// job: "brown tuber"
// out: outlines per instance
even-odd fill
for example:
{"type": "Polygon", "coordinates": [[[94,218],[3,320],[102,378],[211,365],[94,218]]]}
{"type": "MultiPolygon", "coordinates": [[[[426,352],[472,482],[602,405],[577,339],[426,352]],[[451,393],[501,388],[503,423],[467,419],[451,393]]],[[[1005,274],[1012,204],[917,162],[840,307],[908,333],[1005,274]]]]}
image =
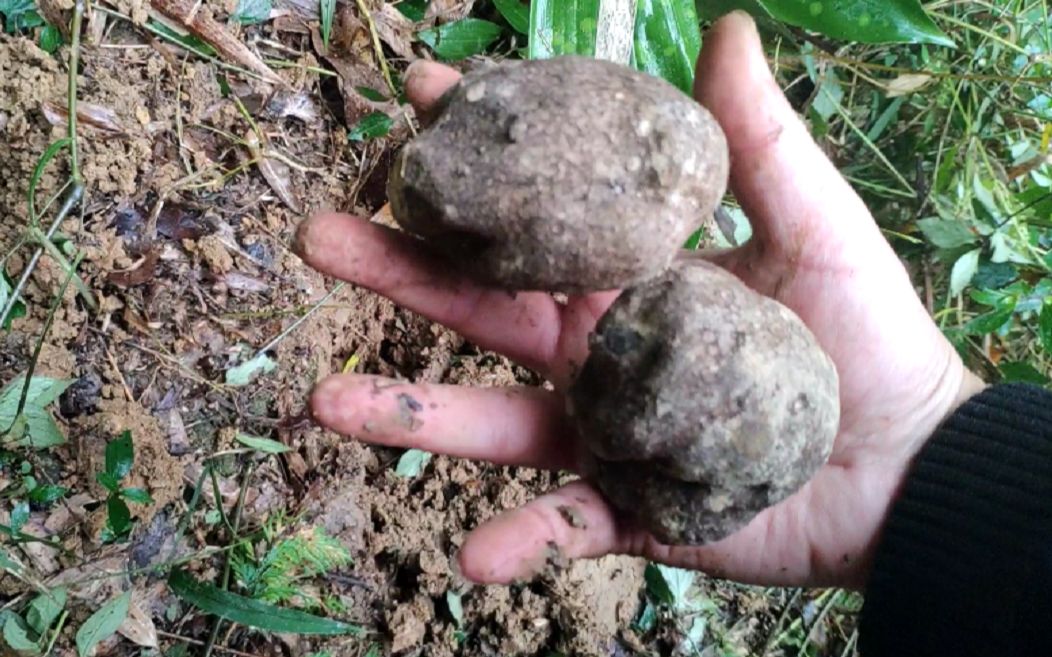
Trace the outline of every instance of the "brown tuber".
{"type": "Polygon", "coordinates": [[[723,133],[711,115],[691,98],[663,80],[604,61],[575,56],[537,61],[508,62],[470,73],[442,99],[443,109],[435,124],[404,148],[391,176],[389,192],[394,217],[405,230],[418,236],[476,278],[508,290],[544,290],[574,293],[624,287],[658,274],[669,265],[678,248],[710,216],[725,191],[728,168],[727,147],[723,133]]]}
{"type": "Polygon", "coordinates": [[[723,133],[708,112],[663,81],[605,62],[574,57],[504,64],[469,74],[444,97],[436,124],[404,148],[389,184],[393,212],[400,225],[477,280],[506,289],[577,293],[627,287],[599,322],[590,340],[590,353],[568,395],[570,411],[587,447],[588,474],[616,508],[633,516],[665,543],[694,544],[720,540],[802,487],[829,457],[839,422],[837,370],[799,318],[782,305],[751,290],[731,274],[694,256],[676,257],[684,240],[710,215],[725,191],[729,159],[723,133]]]}
{"type": "Polygon", "coordinates": [[[571,408],[593,462],[592,478],[615,506],[634,515],[663,542],[696,544],[718,540],[741,528],[759,512],[798,490],[829,457],[839,423],[838,380],[834,365],[799,318],[781,304],[753,292],[731,274],[700,259],[683,259],[661,276],[623,292],[599,322],[590,340],[590,354],[570,392],[571,408]]]}

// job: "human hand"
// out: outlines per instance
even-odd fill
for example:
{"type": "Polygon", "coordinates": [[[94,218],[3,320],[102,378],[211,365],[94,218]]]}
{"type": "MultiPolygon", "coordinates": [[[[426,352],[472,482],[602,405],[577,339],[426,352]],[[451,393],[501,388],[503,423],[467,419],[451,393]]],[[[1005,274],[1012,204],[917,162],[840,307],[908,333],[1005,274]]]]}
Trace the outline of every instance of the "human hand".
{"type": "MultiPolygon", "coordinates": [[[[718,22],[709,33],[699,61],[695,97],[715,115],[727,135],[731,154],[731,187],[753,224],[754,236],[745,246],[712,258],[760,292],[795,310],[835,362],[840,378],[841,426],[830,461],[797,494],[761,513],[741,531],[717,543],[699,547],[663,545],[611,508],[591,484],[579,480],[491,520],[468,535],[459,555],[463,575],[478,582],[507,582],[528,576],[544,563],[553,543],[568,558],[627,553],[744,582],[785,585],[863,585],[880,528],[910,460],[943,418],[981,387],[922,307],[905,271],[862,202],[812,140],[770,75],[755,26],[747,15],[735,12],[718,22]],[[580,523],[564,520],[564,507],[574,508],[580,523]]],[[[334,430],[376,444],[414,448],[497,463],[572,470],[578,467],[578,442],[561,397],[575,368],[587,357],[587,336],[618,292],[605,292],[572,298],[562,305],[545,293],[510,294],[480,286],[452,272],[408,236],[348,215],[328,214],[303,223],[296,248],[307,262],[323,272],[371,289],[549,377],[557,392],[531,388],[484,389],[394,382],[374,376],[336,375],[320,383],[310,399],[315,418],[334,430]],[[421,404],[411,428],[402,420],[400,396],[409,394],[421,404]]],[[[459,74],[438,64],[417,64],[406,80],[407,93],[419,112],[426,113],[459,74]]]]}

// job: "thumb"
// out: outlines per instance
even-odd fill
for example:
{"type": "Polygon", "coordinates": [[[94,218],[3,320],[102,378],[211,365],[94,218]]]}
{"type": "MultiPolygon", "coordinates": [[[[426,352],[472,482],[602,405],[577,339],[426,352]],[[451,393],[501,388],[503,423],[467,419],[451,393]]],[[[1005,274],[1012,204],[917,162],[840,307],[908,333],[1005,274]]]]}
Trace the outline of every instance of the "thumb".
{"type": "Polygon", "coordinates": [[[712,112],[726,133],[731,157],[731,188],[753,225],[753,238],[747,247],[731,255],[729,261],[720,261],[761,292],[778,295],[795,268],[802,264],[836,268],[839,264],[857,262],[851,259],[869,250],[867,260],[872,260],[874,245],[887,251],[880,258],[894,258],[863,203],[817,145],[785,97],[770,72],[753,18],[743,12],[732,12],[717,22],[706,36],[694,88],[695,98],[712,112]]]}

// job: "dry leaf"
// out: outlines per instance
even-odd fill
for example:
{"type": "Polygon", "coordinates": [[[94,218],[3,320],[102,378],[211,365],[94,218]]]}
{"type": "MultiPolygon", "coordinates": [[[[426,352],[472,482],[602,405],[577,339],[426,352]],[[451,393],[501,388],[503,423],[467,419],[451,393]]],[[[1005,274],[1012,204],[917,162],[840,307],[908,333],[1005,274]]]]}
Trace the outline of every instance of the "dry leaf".
{"type": "Polygon", "coordinates": [[[151,0],[151,5],[161,15],[185,29],[212,46],[227,59],[236,62],[259,75],[268,82],[284,87],[289,85],[271,69],[249,48],[206,12],[202,12],[202,3],[191,0],[151,0]]]}
{"type": "Polygon", "coordinates": [[[903,74],[885,84],[888,97],[896,97],[905,95],[915,92],[927,85],[933,78],[931,75],[923,73],[910,73],[903,74]]]}
{"type": "Polygon", "coordinates": [[[269,291],[270,287],[266,282],[252,276],[240,272],[232,271],[225,274],[222,279],[229,289],[257,293],[269,291]]]}
{"type": "MultiPolygon", "coordinates": [[[[80,125],[85,125],[115,134],[127,134],[115,112],[111,108],[81,101],[77,105],[77,118],[80,125]]],[[[68,107],[49,101],[45,101],[42,106],[42,113],[51,125],[65,126],[68,124],[68,107]]]]}
{"type": "Polygon", "coordinates": [[[1026,175],[1045,164],[1052,164],[1052,154],[1040,154],[1011,167],[1006,172],[1006,177],[1009,182],[1026,175]]]}
{"type": "Polygon", "coordinates": [[[112,271],[106,275],[106,281],[117,286],[126,288],[141,285],[153,279],[159,257],[156,250],[151,249],[131,267],[125,270],[112,271]]]}
{"type": "Polygon", "coordinates": [[[403,58],[411,60],[416,58],[412,48],[414,37],[415,25],[392,4],[382,3],[380,8],[371,14],[379,37],[396,53],[403,58]]]}
{"type": "Polygon", "coordinates": [[[267,154],[267,149],[260,143],[258,135],[250,128],[246,133],[245,138],[246,145],[261,174],[281,201],[296,213],[302,213],[301,205],[293,193],[291,187],[290,175],[291,175],[290,167],[278,159],[267,154]]]}
{"type": "Polygon", "coordinates": [[[149,648],[158,648],[158,634],[153,621],[149,614],[144,611],[137,591],[134,591],[127,615],[117,631],[120,634],[137,645],[149,648]]]}
{"type": "Polygon", "coordinates": [[[440,23],[447,23],[462,19],[468,16],[474,4],[474,0],[432,0],[429,4],[425,15],[425,19],[436,19],[440,23]]]}

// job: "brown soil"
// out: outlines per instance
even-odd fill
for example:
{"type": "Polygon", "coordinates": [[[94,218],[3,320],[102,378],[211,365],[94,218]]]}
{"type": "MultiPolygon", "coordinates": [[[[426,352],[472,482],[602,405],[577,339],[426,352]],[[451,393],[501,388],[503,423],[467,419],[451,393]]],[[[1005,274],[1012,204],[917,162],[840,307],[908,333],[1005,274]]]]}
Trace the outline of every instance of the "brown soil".
{"type": "MultiPolygon", "coordinates": [[[[80,273],[100,302],[99,313],[90,314],[71,288],[56,308],[54,325],[45,336],[36,374],[76,379],[55,410],[69,443],[31,456],[35,476],[70,488],[65,502],[34,508],[27,529],[61,542],[67,554],[28,544],[20,550],[40,581],[71,584],[78,606],[58,645],[67,651],[80,620],[93,608],[130,584],[139,607],[166,633],[161,648],[177,645],[171,634],[204,641],[212,621],[180,605],[158,577],[142,570],[191,554],[190,569],[201,579],[217,580],[224,562],[206,549],[228,543],[223,527],[204,520],[219,500],[228,513],[237,505],[244,464],[255,464],[244,501],[243,536],[280,515],[291,533],[317,525],[339,539],[353,556],[353,564],[312,584],[346,606],[341,615],[371,627],[371,639],[269,638],[241,627],[219,636],[225,646],[261,655],[302,654],[324,647],[334,655],[361,655],[374,640],[390,655],[621,655],[640,642],[629,628],[642,606],[643,563],[623,557],[561,565],[558,559],[535,581],[509,586],[472,587],[456,573],[455,557],[467,531],[561,482],[557,474],[436,458],[411,481],[394,475],[398,451],[372,448],[317,428],[306,416],[305,399],[314,382],[356,360],[355,370],[412,380],[491,386],[542,382],[536,375],[368,292],[346,285],[271,350],[278,368],[245,388],[224,386],[224,373],[312,310],[335,284],[301,264],[287,247],[301,217],[325,208],[370,215],[382,206],[386,166],[408,131],[399,112],[391,138],[348,144],[346,132],[358,112],[394,107],[357,96],[355,84],[383,85],[367,34],[349,9],[342,9],[333,51],[323,57],[293,3],[274,3],[288,13],[273,24],[244,29],[239,36],[283,44],[283,49],[252,41],[267,56],[294,64],[279,71],[293,90],[274,92],[153,38],[127,22],[95,16],[85,34],[78,96],[83,112],[79,141],[86,202],[61,228],[85,257],[80,273]],[[106,510],[95,475],[103,469],[103,446],[126,429],[134,435],[135,465],[126,485],[149,489],[154,505],[132,505],[137,521],[128,544],[100,545],[106,510]],[[278,440],[293,450],[279,457],[227,456],[218,460],[216,487],[205,481],[196,510],[188,510],[209,455],[238,448],[237,431],[278,440]],[[235,97],[266,138],[265,150],[287,189],[277,191],[242,140],[252,130],[235,97]],[[445,601],[448,591],[462,594],[465,621],[458,628],[445,601]],[[314,71],[333,69],[341,79],[314,71]]],[[[44,148],[65,134],[64,115],[53,125],[44,103],[65,106],[65,47],[52,57],[25,38],[0,37],[0,255],[15,246],[27,219],[25,197],[31,172],[44,148]]],[[[0,336],[0,386],[26,370],[64,273],[45,257],[24,292],[29,314],[0,336]]],[[[52,163],[37,189],[40,206],[61,188],[70,170],[65,152],[52,163]]],[[[18,277],[31,252],[24,246],[2,265],[8,277],[18,277]]],[[[112,639],[99,654],[126,654],[136,648],[128,639],[112,639]]],[[[22,583],[0,576],[4,596],[28,590],[22,583]]],[[[0,487],[13,485],[17,477],[5,464],[0,487]]],[[[443,2],[451,16],[472,3],[443,2]]]]}

